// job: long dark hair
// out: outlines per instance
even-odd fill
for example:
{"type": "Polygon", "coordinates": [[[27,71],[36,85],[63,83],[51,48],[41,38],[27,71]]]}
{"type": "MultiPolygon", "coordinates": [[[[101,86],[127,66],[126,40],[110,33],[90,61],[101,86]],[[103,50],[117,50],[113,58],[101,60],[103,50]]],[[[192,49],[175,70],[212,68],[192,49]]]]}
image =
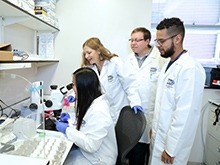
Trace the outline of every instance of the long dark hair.
{"type": "Polygon", "coordinates": [[[101,95],[102,94],[101,91],[100,83],[97,75],[92,69],[87,67],[82,67],[84,68],[77,69],[73,74],[73,75],[75,78],[76,87],[78,96],[77,97],[77,111],[76,109],[77,117],[77,129],[79,130],[81,126],[83,119],[87,111],[94,99],[95,99],[101,95]]]}

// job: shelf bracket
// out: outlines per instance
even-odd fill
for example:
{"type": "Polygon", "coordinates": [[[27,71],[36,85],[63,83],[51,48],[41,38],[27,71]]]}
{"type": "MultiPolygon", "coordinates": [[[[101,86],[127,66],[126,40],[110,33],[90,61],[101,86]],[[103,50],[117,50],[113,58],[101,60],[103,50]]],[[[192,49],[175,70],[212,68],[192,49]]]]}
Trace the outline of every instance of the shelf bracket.
{"type": "Polygon", "coordinates": [[[4,27],[7,26],[21,22],[28,20],[30,18],[23,16],[25,17],[19,17],[21,16],[17,17],[4,17],[0,16],[0,43],[4,43],[4,27]]]}
{"type": "Polygon", "coordinates": [[[16,17],[6,17],[2,20],[4,21],[3,24],[5,26],[7,26],[18,23],[25,21],[26,21],[30,18],[23,16],[22,17],[20,16],[16,17]]]}

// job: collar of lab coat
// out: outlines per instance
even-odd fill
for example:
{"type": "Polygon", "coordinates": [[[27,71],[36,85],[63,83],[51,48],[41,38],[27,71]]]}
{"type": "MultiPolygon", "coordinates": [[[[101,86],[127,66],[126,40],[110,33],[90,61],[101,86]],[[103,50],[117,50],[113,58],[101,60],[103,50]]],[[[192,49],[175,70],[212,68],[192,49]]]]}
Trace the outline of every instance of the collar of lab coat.
{"type": "MultiPolygon", "coordinates": [[[[150,53],[143,63],[141,67],[141,68],[147,66],[145,65],[149,65],[152,61],[157,59],[156,55],[160,55],[159,54],[156,49],[158,48],[154,47],[153,47],[150,53]]],[[[128,60],[130,60],[131,64],[136,67],[139,68],[137,58],[136,60],[135,53],[133,52],[129,55],[128,59],[129,58],[128,60]]]]}
{"type": "Polygon", "coordinates": [[[101,100],[106,99],[106,95],[104,94],[102,94],[102,95],[98,97],[94,100],[92,104],[96,102],[99,102],[101,100]]]}
{"type": "Polygon", "coordinates": [[[188,51],[186,52],[182,55],[171,65],[169,69],[165,72],[165,70],[169,62],[169,61],[165,64],[167,65],[164,65],[162,72],[163,74],[164,72],[166,76],[167,75],[174,70],[171,68],[183,65],[183,63],[189,56],[189,52],[188,51]]]}

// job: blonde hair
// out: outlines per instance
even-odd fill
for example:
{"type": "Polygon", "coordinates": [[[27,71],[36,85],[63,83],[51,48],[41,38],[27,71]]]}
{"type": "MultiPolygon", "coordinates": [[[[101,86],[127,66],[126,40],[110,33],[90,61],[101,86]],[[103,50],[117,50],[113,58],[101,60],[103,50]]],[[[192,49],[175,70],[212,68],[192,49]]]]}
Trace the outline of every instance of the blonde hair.
{"type": "MultiPolygon", "coordinates": [[[[106,60],[110,60],[112,57],[117,56],[119,55],[113,54],[106,48],[104,46],[98,38],[94,37],[92,37],[85,41],[82,47],[83,49],[86,45],[87,46],[92,49],[97,51],[100,52],[99,57],[100,55],[100,60],[102,61],[106,60]]],[[[82,54],[82,62],[81,66],[86,66],[90,65],[88,61],[86,60],[84,52],[82,54]]]]}

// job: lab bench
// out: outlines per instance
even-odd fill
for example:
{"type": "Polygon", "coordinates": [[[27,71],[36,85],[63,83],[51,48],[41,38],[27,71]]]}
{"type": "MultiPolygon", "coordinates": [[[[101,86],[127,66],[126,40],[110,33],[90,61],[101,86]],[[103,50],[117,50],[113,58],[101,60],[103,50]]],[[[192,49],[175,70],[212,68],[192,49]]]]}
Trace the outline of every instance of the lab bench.
{"type": "Polygon", "coordinates": [[[13,122],[1,128],[0,141],[0,156],[1,164],[13,165],[17,163],[27,165],[32,164],[32,165],[36,164],[47,165],[62,165],[64,162],[73,144],[73,143],[66,138],[64,134],[56,131],[46,130],[40,129],[36,129],[36,133],[31,137],[24,136],[24,137],[17,136],[14,133],[14,125],[17,122],[13,122]],[[2,150],[8,145],[9,150],[6,147],[6,151],[2,150]]]}

